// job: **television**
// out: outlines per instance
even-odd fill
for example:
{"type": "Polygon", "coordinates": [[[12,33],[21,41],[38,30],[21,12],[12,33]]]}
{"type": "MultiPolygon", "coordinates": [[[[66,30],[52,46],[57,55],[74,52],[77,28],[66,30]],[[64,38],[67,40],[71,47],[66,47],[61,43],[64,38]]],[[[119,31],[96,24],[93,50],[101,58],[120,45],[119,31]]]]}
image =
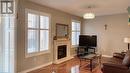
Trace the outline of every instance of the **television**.
{"type": "Polygon", "coordinates": [[[97,47],[97,36],[95,35],[79,35],[79,46],[94,47],[97,47]]]}

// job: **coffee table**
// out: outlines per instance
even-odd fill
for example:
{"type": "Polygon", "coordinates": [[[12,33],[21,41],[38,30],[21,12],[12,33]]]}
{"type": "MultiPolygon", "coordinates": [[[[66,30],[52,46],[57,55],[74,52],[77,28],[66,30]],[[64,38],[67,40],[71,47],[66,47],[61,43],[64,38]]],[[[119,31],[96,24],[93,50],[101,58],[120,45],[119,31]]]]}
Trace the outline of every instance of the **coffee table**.
{"type": "Polygon", "coordinates": [[[84,58],[84,60],[89,60],[90,64],[89,62],[90,71],[94,70],[92,69],[94,68],[101,63],[101,55],[97,54],[91,54],[87,55],[80,57],[80,65],[81,67],[81,62],[84,58]],[[94,60],[98,60],[97,64],[94,64],[93,66],[93,62],[94,60]]]}

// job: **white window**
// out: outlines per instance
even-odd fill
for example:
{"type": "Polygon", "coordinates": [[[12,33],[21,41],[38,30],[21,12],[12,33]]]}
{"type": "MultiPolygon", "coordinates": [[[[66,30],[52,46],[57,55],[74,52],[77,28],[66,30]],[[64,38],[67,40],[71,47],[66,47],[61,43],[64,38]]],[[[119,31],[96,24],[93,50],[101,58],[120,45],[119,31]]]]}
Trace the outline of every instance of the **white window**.
{"type": "Polygon", "coordinates": [[[50,20],[50,15],[43,13],[30,10],[28,11],[27,9],[27,51],[26,49],[27,56],[29,55],[33,56],[31,55],[36,55],[44,53],[49,51],[49,32],[50,26],[49,28],[50,20]]]}
{"type": "Polygon", "coordinates": [[[1,17],[0,18],[1,22],[0,23],[0,36],[1,34],[0,39],[0,73],[14,73],[14,69],[15,61],[14,59],[15,59],[14,55],[15,57],[15,38],[14,40],[15,36],[14,37],[15,33],[15,27],[14,23],[15,25],[14,20],[14,15],[8,14],[6,14],[1,17]]]}
{"type": "Polygon", "coordinates": [[[72,25],[71,28],[72,26],[71,30],[72,28],[71,32],[72,30],[71,35],[71,39],[72,45],[76,46],[77,45],[79,44],[79,40],[80,30],[80,26],[81,22],[79,21],[74,21],[76,20],[72,21],[72,25]]]}

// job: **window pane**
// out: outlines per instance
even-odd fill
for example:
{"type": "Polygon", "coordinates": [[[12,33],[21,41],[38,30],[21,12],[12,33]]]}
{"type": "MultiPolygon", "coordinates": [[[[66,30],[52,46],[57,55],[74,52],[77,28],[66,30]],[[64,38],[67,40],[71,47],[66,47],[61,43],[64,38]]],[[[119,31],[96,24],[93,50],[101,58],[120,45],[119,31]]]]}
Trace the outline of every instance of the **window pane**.
{"type": "Polygon", "coordinates": [[[2,6],[2,12],[4,13],[8,12],[6,10],[7,6],[6,3],[2,3],[3,8],[2,6]]]}
{"type": "Polygon", "coordinates": [[[76,45],[77,41],[75,40],[77,40],[76,36],[77,38],[76,33],[77,32],[72,32],[72,45],[76,45]]]}
{"type": "Polygon", "coordinates": [[[30,53],[37,52],[38,50],[38,31],[36,30],[28,30],[28,48],[27,52],[30,53]]]}
{"type": "Polygon", "coordinates": [[[80,22],[72,22],[72,45],[78,45],[79,44],[79,40],[80,30],[80,22]]]}
{"type": "Polygon", "coordinates": [[[45,29],[49,29],[49,17],[45,16],[40,16],[40,28],[45,29]]]}
{"type": "Polygon", "coordinates": [[[40,30],[40,51],[43,51],[48,50],[49,46],[49,34],[48,30],[40,30]]]}
{"type": "Polygon", "coordinates": [[[80,23],[77,23],[76,26],[77,27],[76,30],[79,31],[80,31],[80,23]]]}
{"type": "Polygon", "coordinates": [[[77,32],[76,35],[77,35],[76,39],[77,39],[76,45],[79,45],[79,38],[80,32],[77,32]]]}
{"type": "Polygon", "coordinates": [[[76,26],[77,27],[75,22],[72,22],[72,31],[76,30],[76,26]]]}
{"type": "Polygon", "coordinates": [[[28,28],[38,28],[38,16],[34,14],[28,13],[28,28]]]}

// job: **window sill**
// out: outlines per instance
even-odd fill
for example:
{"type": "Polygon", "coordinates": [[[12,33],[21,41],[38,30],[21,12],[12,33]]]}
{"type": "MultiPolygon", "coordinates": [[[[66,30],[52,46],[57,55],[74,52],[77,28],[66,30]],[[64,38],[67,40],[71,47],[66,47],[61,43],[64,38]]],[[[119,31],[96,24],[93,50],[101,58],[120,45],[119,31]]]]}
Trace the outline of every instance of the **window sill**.
{"type": "Polygon", "coordinates": [[[26,52],[25,57],[26,58],[28,58],[41,55],[50,53],[50,51],[48,50],[46,51],[44,51],[35,53],[31,53],[27,54],[26,52]]]}
{"type": "Polygon", "coordinates": [[[71,45],[71,48],[75,48],[79,46],[77,45],[71,45]]]}

